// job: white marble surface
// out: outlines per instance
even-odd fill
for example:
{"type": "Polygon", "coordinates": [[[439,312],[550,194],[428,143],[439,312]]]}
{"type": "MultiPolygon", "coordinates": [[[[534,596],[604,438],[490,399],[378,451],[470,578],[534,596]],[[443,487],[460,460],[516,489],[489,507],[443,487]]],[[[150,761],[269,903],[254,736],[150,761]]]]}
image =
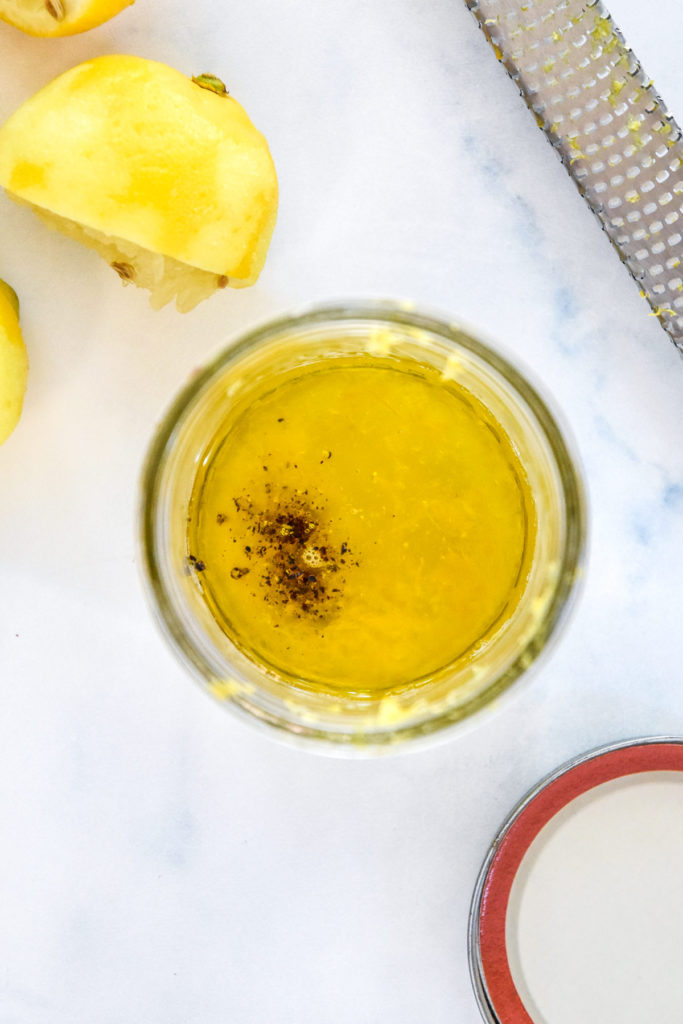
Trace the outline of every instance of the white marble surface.
{"type": "MultiPolygon", "coordinates": [[[[31,361],[30,387],[20,428],[0,452],[0,830],[0,1022],[11,1024],[472,1024],[479,1020],[467,972],[466,920],[474,878],[493,833],[512,804],[545,771],[593,745],[638,734],[683,733],[681,613],[683,553],[682,363],[488,48],[461,0],[328,0],[323,4],[269,0],[140,0],[108,25],[68,41],[37,41],[0,24],[0,118],[55,74],[94,54],[122,51],[155,57],[191,73],[211,70],[223,76],[271,142],[281,181],[281,212],[266,270],[254,290],[216,296],[188,316],[150,312],[143,294],[125,289],[98,258],[46,230],[26,212],[0,196],[0,273],[19,291],[31,361]],[[536,371],[573,430],[585,470],[592,522],[585,591],[567,630],[528,688],[476,728],[437,747],[396,758],[347,762],[283,747],[233,721],[190,683],[157,633],[143,600],[135,560],[135,502],[141,457],[162,409],[192,368],[247,325],[311,300],[378,295],[407,298],[470,322],[536,371]]],[[[678,50],[683,18],[678,0],[658,3],[665,32],[640,0],[613,0],[612,10],[675,113],[683,118],[683,75],[678,50]]]]}

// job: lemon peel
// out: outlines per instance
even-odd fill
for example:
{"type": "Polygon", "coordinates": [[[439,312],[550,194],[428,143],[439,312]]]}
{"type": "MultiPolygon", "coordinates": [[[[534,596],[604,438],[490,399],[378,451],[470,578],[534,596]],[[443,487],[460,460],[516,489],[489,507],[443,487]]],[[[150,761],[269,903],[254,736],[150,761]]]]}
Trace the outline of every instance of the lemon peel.
{"type": "Polygon", "coordinates": [[[18,320],[20,313],[20,306],[18,297],[16,291],[6,282],[0,279],[0,293],[10,305],[18,320]]]}
{"type": "Polygon", "coordinates": [[[28,359],[19,323],[19,301],[13,289],[3,281],[0,281],[0,445],[6,440],[15,428],[20,417],[26,388],[28,369],[28,359]]]}
{"type": "Polygon", "coordinates": [[[148,289],[155,309],[176,298],[176,306],[185,312],[221,287],[247,287],[255,282],[263,266],[277,215],[278,191],[276,173],[266,140],[234,98],[218,90],[216,76],[199,76],[213,82],[200,84],[164,64],[136,57],[116,55],[96,58],[65,72],[21,106],[0,129],[0,183],[13,199],[26,203],[50,225],[100,253],[124,282],[148,289]]]}
{"type": "Polygon", "coordinates": [[[0,0],[0,18],[11,25],[31,35],[43,37],[58,37],[81,33],[108,21],[135,0],[0,0]]]}

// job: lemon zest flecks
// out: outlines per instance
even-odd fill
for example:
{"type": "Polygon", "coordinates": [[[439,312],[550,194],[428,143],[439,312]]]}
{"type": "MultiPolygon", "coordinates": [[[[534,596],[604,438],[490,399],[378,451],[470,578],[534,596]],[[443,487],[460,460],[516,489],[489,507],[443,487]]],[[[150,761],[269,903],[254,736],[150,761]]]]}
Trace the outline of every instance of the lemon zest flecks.
{"type": "Polygon", "coordinates": [[[570,160],[570,165],[580,159],[586,159],[586,154],[582,152],[582,151],[575,135],[567,140],[570,148],[574,152],[574,156],[570,160]]]}
{"type": "Polygon", "coordinates": [[[444,380],[456,380],[458,373],[462,368],[462,361],[457,355],[452,354],[447,357],[441,373],[441,378],[444,380]]]}
{"type": "Polygon", "coordinates": [[[375,355],[387,355],[391,350],[395,343],[395,339],[391,332],[385,328],[378,328],[373,330],[368,339],[367,346],[368,352],[375,355]]]}
{"type": "Polygon", "coordinates": [[[616,106],[617,101],[620,94],[626,85],[626,81],[623,79],[616,79],[615,77],[612,81],[610,90],[608,94],[608,100],[612,106],[616,106]]]}
{"type": "Polygon", "coordinates": [[[396,698],[390,696],[386,696],[380,701],[377,712],[377,724],[383,726],[390,726],[399,722],[408,716],[408,712],[403,708],[396,698]]]}
{"type": "Polygon", "coordinates": [[[603,52],[609,53],[618,45],[619,41],[616,35],[611,21],[608,17],[598,16],[595,21],[595,25],[590,34],[594,42],[601,47],[603,52]]]}
{"type": "Polygon", "coordinates": [[[220,700],[228,700],[240,693],[242,688],[240,683],[234,679],[214,679],[208,682],[208,689],[214,697],[220,700]]]}

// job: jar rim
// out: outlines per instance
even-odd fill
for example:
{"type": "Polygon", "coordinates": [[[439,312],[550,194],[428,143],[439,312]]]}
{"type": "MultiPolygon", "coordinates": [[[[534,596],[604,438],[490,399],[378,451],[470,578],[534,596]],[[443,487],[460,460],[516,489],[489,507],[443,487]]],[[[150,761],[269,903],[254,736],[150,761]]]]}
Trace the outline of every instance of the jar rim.
{"type": "Polygon", "coordinates": [[[466,352],[496,373],[530,411],[550,449],[556,467],[566,512],[564,541],[556,586],[533,635],[520,647],[514,660],[486,687],[469,698],[465,704],[443,709],[414,723],[408,720],[342,731],[322,721],[312,722],[294,715],[291,706],[275,714],[242,692],[226,693],[223,703],[246,720],[276,731],[281,737],[335,753],[370,753],[410,741],[411,747],[445,734],[454,726],[470,722],[525,676],[567,616],[575,598],[585,550],[586,530],[585,498],[577,460],[565,425],[561,425],[535,384],[501,352],[458,323],[415,309],[411,304],[380,300],[318,304],[269,320],[243,333],[223,348],[181,388],[158,425],[150,445],[141,473],[138,536],[143,583],[157,621],[178,656],[205,687],[212,681],[212,671],[186,629],[164,584],[159,561],[156,513],[165,458],[179,441],[184,418],[210,384],[249,353],[283,335],[291,335],[317,325],[329,328],[351,322],[413,330],[434,336],[457,352],[466,352]]]}

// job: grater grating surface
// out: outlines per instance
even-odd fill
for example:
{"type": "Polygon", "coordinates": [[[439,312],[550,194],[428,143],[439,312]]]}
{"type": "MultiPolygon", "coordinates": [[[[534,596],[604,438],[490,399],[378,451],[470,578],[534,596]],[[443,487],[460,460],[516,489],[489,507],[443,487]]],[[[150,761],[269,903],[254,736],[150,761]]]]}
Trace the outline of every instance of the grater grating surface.
{"type": "Polygon", "coordinates": [[[517,84],[526,103],[595,214],[665,330],[683,355],[683,142],[680,129],[600,0],[466,0],[500,61],[517,84]]]}

